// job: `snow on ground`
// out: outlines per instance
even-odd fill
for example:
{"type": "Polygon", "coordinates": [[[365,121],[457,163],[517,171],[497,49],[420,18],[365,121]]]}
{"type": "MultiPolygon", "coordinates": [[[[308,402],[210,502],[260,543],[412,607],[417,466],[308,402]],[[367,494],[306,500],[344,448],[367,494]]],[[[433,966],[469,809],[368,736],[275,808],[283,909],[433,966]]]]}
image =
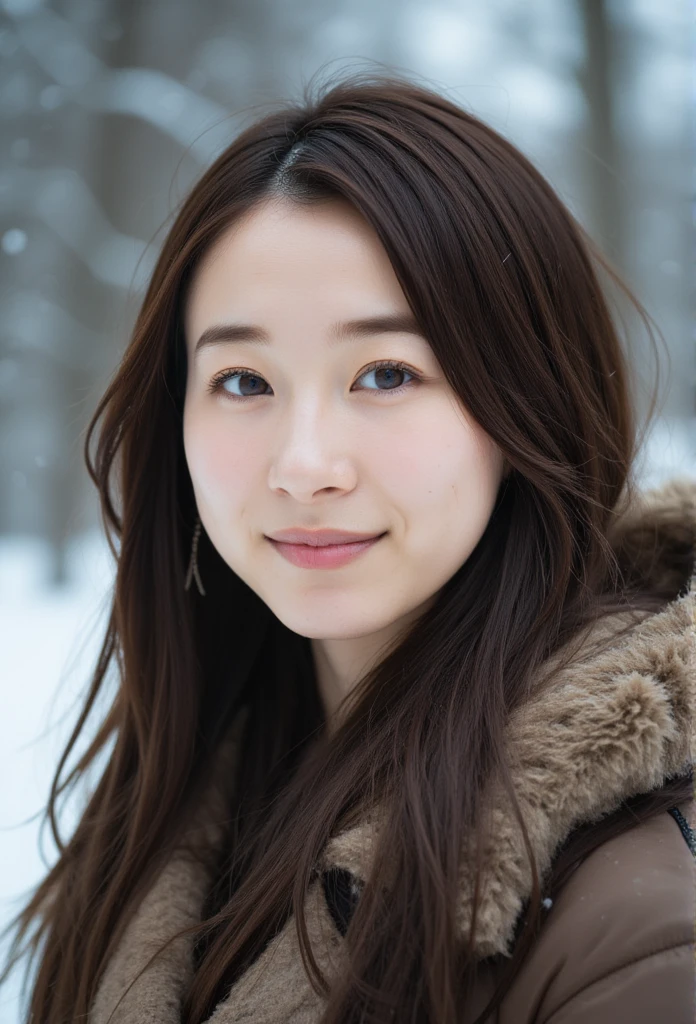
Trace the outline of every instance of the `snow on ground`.
{"type": "MultiPolygon", "coordinates": [[[[75,719],[79,698],[88,683],[106,623],[106,611],[113,578],[112,560],[106,544],[97,533],[79,538],[69,554],[69,584],[61,588],[46,588],[50,562],[48,549],[36,539],[16,537],[0,539],[0,692],[3,700],[0,721],[0,887],[0,928],[4,927],[23,903],[23,899],[46,873],[39,847],[40,815],[45,806],[52,776],[75,719]]],[[[0,989],[0,1022],[14,1024],[20,1020],[17,998],[19,977],[14,977],[0,989]]],[[[43,845],[47,864],[54,863],[56,851],[48,830],[44,830],[43,845]]],[[[63,834],[69,834],[75,818],[74,805],[66,804],[63,834]]]]}

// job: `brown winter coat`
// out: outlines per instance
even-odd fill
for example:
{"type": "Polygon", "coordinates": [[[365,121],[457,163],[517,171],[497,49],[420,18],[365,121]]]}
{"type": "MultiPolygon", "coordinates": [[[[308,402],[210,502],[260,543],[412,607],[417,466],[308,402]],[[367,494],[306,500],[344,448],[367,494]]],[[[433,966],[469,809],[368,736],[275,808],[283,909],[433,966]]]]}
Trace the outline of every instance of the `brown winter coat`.
{"type": "MultiPolygon", "coordinates": [[[[651,615],[599,654],[588,639],[578,660],[563,669],[550,689],[541,691],[516,712],[508,727],[509,758],[542,879],[562,841],[580,824],[594,822],[633,795],[650,792],[693,764],[696,681],[696,575],[696,484],[682,482],[646,494],[640,507],[625,512],[612,538],[624,567],[672,596],[662,611],[651,615]]],[[[696,922],[696,870],[688,833],[670,813],[663,813],[600,845],[572,874],[546,913],[542,930],[494,1020],[500,1024],[690,1024],[696,1020],[694,949],[696,922]]],[[[89,1024],[173,1024],[179,1021],[180,995],[192,972],[190,940],[179,940],[140,977],[110,1019],[109,1014],[132,978],[154,950],[177,930],[197,920],[208,881],[203,868],[175,854],[141,904],[103,975],[89,1024]]],[[[495,832],[476,935],[480,974],[467,1024],[484,1008],[506,957],[520,911],[530,892],[530,875],[518,828],[505,796],[493,790],[495,832]]],[[[208,1019],[210,1024],[314,1024],[320,1020],[323,1004],[305,976],[292,917],[208,1019]]],[[[341,968],[344,941],[323,884],[316,880],[307,895],[307,927],[319,963],[329,976],[341,968]]],[[[380,825],[376,815],[332,839],[323,853],[323,869],[341,868],[364,880],[370,869],[371,838],[380,825]]],[[[217,839],[218,796],[213,794],[197,813],[213,844],[217,839]]],[[[464,935],[471,882],[465,866],[462,870],[459,922],[464,935]]],[[[695,802],[680,805],[689,823],[696,825],[695,802]]],[[[591,638],[610,627],[606,621],[591,638]]]]}

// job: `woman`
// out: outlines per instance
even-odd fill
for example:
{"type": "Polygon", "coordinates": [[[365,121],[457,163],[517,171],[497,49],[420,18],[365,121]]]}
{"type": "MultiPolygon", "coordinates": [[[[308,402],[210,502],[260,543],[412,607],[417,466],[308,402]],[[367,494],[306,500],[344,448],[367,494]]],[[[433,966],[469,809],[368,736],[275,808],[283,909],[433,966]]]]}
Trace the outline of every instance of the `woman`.
{"type": "Polygon", "coordinates": [[[88,1019],[92,1024],[387,1021],[684,1024],[693,1019],[693,747],[696,485],[683,480],[641,496],[631,482],[637,444],[626,363],[599,278],[622,285],[543,178],[509,142],[446,99],[399,78],[346,79],[299,106],[284,106],[246,129],[215,162],[186,199],[164,245],[125,357],[92,422],[85,449],[118,562],[112,616],[91,690],[54,784],[50,803],[103,752],[107,764],[76,830],[21,918],[15,948],[32,939],[37,955],[28,1019],[40,1024],[88,1019]],[[119,689],[91,747],[63,782],[65,762],[101,691],[112,660],[119,668],[119,689]],[[100,422],[96,455],[88,448],[100,422]]]}

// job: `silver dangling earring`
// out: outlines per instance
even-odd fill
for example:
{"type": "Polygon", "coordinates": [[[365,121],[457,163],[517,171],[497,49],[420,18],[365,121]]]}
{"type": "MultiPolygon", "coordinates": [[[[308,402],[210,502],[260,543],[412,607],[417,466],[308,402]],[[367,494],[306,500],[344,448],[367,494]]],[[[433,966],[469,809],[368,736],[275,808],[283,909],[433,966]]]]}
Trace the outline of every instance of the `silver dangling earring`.
{"type": "Polygon", "coordinates": [[[191,555],[184,588],[187,592],[190,588],[193,577],[195,578],[198,589],[201,595],[205,596],[205,592],[200,575],[197,561],[198,547],[202,526],[199,514],[198,516],[193,534],[191,555]]]}

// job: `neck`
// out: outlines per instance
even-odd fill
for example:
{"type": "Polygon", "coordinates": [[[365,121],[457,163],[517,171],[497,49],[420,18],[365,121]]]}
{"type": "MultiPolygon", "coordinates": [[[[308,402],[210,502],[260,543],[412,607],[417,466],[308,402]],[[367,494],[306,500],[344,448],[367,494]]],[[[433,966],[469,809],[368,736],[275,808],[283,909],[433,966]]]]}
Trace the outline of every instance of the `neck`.
{"type": "Polygon", "coordinates": [[[329,731],[334,731],[341,717],[343,703],[369,671],[377,665],[400,640],[411,626],[431,607],[435,600],[434,594],[430,599],[375,632],[355,637],[337,637],[314,639],[310,640],[317,681],[317,687],[325,710],[329,731]]]}

